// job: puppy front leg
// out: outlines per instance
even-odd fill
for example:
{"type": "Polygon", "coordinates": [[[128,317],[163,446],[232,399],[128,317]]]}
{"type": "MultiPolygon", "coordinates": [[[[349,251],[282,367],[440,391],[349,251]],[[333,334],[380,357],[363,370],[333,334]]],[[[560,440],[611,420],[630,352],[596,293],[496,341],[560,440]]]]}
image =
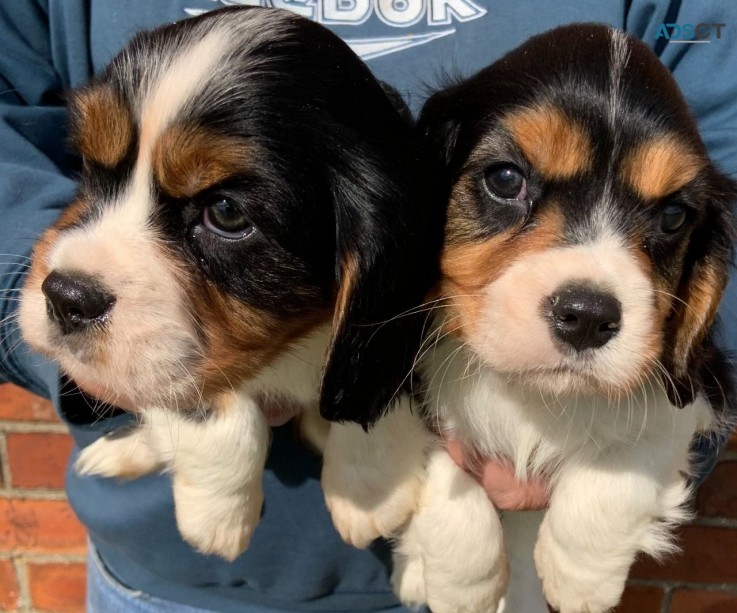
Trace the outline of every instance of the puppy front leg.
{"type": "Polygon", "coordinates": [[[213,414],[203,422],[191,422],[179,417],[177,427],[169,432],[169,441],[172,445],[173,490],[178,528],[184,539],[203,553],[217,555],[227,560],[233,560],[246,549],[259,519],[263,500],[262,481],[269,440],[269,430],[265,418],[256,403],[249,397],[226,393],[216,401],[213,414]]]}
{"type": "Polygon", "coordinates": [[[426,429],[418,416],[412,413],[410,400],[405,397],[395,409],[380,419],[368,433],[356,424],[332,424],[325,444],[322,484],[326,502],[336,528],[345,542],[360,548],[368,546],[375,538],[392,536],[408,519],[417,508],[425,473],[426,454],[434,438],[426,429]]]}
{"type": "Polygon", "coordinates": [[[595,466],[567,467],[554,488],[549,509],[541,526],[535,552],[535,563],[542,581],[545,597],[552,606],[563,613],[594,613],[607,611],[619,603],[630,567],[640,550],[655,556],[674,550],[668,534],[670,526],[685,520],[687,515],[683,507],[689,495],[685,480],[675,471],[662,483],[645,469],[652,466],[656,451],[649,456],[638,453],[636,459],[611,457],[595,466]]]}
{"type": "Polygon", "coordinates": [[[153,431],[154,425],[151,419],[152,411],[143,411],[141,422],[112,432],[98,439],[81,451],[75,463],[75,470],[82,475],[92,475],[122,479],[134,479],[164,468],[166,464],[166,456],[161,454],[156,444],[156,436],[153,431]]]}
{"type": "MultiPolygon", "coordinates": [[[[423,566],[427,604],[434,613],[487,613],[495,611],[506,589],[508,580],[508,568],[504,549],[502,527],[498,514],[481,486],[455,463],[443,447],[432,452],[428,464],[427,479],[419,511],[412,520],[410,537],[412,549],[421,551],[422,564],[412,557],[407,558],[404,572],[423,566]]],[[[393,577],[394,586],[412,588],[416,581],[411,577],[393,577]]],[[[406,549],[407,543],[403,541],[401,551],[406,549]]]]}

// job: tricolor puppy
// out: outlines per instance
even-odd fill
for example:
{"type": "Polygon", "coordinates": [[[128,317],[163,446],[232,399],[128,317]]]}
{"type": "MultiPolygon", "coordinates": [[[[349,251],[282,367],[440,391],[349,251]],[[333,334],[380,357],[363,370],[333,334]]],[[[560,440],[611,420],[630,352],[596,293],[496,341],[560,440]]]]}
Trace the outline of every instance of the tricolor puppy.
{"type": "Polygon", "coordinates": [[[550,505],[540,526],[529,514],[505,514],[505,529],[481,488],[440,449],[429,456],[426,488],[417,513],[400,539],[395,584],[404,602],[428,602],[433,612],[493,612],[512,577],[506,611],[545,611],[544,601],[528,587],[533,556],[547,602],[564,613],[605,611],[618,604],[630,566],[639,551],[658,557],[674,549],[669,530],[687,517],[689,445],[696,433],[714,429],[735,398],[728,363],[713,343],[712,326],[727,279],[735,231],[735,185],[712,165],[684,100],[669,72],[643,43],[622,32],[600,25],[571,25],[537,36],[473,77],[434,95],[423,110],[419,125],[437,151],[450,189],[438,304],[444,306],[420,369],[428,420],[459,440],[468,452],[511,462],[519,478],[542,477],[550,482],[550,505]]]}
{"type": "Polygon", "coordinates": [[[422,300],[433,279],[433,242],[420,153],[413,131],[366,68],[342,41],[322,27],[285,11],[245,8],[219,11],[137,36],[92,83],[71,94],[71,137],[83,160],[78,197],[38,243],[22,298],[20,324],[30,345],[57,360],[66,374],[94,397],[137,411],[142,424],[128,436],[102,438],[82,452],[76,467],[84,473],[131,478],[163,468],[172,472],[178,526],[185,539],[204,552],[233,558],[246,547],[262,506],[261,476],[270,434],[258,403],[264,400],[298,402],[316,415],[321,391],[325,413],[338,418],[349,409],[380,414],[399,392],[420,342],[422,319],[398,316],[422,300]],[[382,363],[382,378],[361,365],[382,363]]]}

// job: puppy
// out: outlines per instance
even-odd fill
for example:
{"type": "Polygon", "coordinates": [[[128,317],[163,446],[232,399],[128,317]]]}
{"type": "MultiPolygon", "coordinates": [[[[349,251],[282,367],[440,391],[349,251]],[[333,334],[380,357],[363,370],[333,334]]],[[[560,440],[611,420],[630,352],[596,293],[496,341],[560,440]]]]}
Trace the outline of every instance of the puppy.
{"type": "MultiPolygon", "coordinates": [[[[618,604],[630,566],[639,551],[658,557],[674,550],[670,529],[687,518],[689,445],[695,434],[715,428],[735,399],[731,371],[713,341],[712,326],[727,279],[735,232],[734,204],[737,187],[712,165],[684,100],[669,72],[642,42],[604,25],[576,25],[559,28],[534,38],[473,77],[430,97],[419,123],[437,153],[450,190],[437,305],[444,307],[420,365],[427,421],[459,440],[468,452],[512,463],[519,479],[542,477],[550,483],[550,505],[539,526],[530,514],[505,515],[512,579],[506,611],[546,610],[527,585],[532,556],[548,603],[564,613],[605,611],[618,604]],[[530,565],[523,560],[526,542],[530,565]]],[[[427,602],[435,613],[494,611],[507,588],[509,571],[500,519],[479,485],[438,448],[427,459],[427,482],[417,512],[399,539],[394,584],[403,602],[427,602]]]]}
{"type": "Polygon", "coordinates": [[[298,402],[311,416],[307,429],[314,439],[324,438],[324,427],[316,419],[321,394],[324,412],[338,418],[350,408],[378,415],[399,393],[422,336],[420,317],[395,317],[420,302],[433,281],[439,243],[426,228],[431,219],[418,138],[365,66],[340,39],[322,27],[286,11],[235,7],[138,35],[96,79],[70,96],[71,135],[83,162],[78,197],[38,242],[22,297],[19,320],[26,339],[35,348],[59,362],[63,371],[92,396],[137,412],[141,423],[126,436],[103,437],[82,451],[76,466],[81,473],[130,479],[157,470],[171,471],[177,524],[183,537],[200,551],[232,559],[245,549],[262,509],[261,477],[270,436],[259,402],[298,402]],[[381,361],[382,378],[362,366],[381,361]]]}

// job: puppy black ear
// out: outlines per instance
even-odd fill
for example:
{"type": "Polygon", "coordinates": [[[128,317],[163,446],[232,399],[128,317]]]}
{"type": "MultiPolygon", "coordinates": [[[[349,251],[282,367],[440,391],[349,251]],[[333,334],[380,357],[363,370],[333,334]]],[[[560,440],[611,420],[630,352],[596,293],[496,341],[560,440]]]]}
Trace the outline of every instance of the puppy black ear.
{"type": "Polygon", "coordinates": [[[403,120],[409,124],[413,124],[413,119],[411,111],[403,98],[396,88],[387,83],[380,81],[379,83],[384,93],[400,116],[403,120]]]}
{"type": "Polygon", "coordinates": [[[461,123],[458,113],[454,107],[459,99],[454,87],[436,93],[428,99],[421,112],[418,122],[418,130],[425,140],[429,149],[434,155],[435,161],[442,169],[449,170],[453,162],[456,146],[460,135],[461,123]]]}
{"type": "Polygon", "coordinates": [[[421,306],[436,279],[442,230],[442,208],[419,140],[408,124],[399,121],[381,140],[375,134],[372,142],[352,149],[336,170],[333,185],[336,214],[338,263],[338,290],[333,325],[333,336],[322,381],[320,405],[322,415],[332,421],[353,421],[367,427],[380,417],[408,382],[422,339],[427,313],[421,306]]]}
{"type": "Polygon", "coordinates": [[[436,278],[448,190],[447,170],[459,123],[449,118],[446,107],[451,99],[440,92],[430,99],[423,110],[419,125],[410,129],[410,115],[400,95],[386,84],[381,84],[386,96],[404,123],[404,136],[376,151],[355,151],[349,162],[352,167],[336,173],[334,190],[336,195],[339,262],[339,287],[333,324],[333,337],[323,378],[321,394],[321,414],[329,420],[358,422],[367,427],[380,417],[411,379],[411,372],[421,346],[429,311],[421,307],[436,278]]]}
{"type": "Polygon", "coordinates": [[[705,220],[691,237],[684,265],[684,271],[673,307],[673,311],[666,330],[666,348],[663,361],[670,379],[665,382],[671,402],[676,406],[684,407],[692,402],[699,391],[705,391],[710,377],[708,364],[714,361],[711,357],[715,351],[711,335],[720,301],[727,284],[733,257],[733,246],[737,233],[737,223],[733,210],[737,197],[737,184],[712,170],[709,204],[705,220]]]}

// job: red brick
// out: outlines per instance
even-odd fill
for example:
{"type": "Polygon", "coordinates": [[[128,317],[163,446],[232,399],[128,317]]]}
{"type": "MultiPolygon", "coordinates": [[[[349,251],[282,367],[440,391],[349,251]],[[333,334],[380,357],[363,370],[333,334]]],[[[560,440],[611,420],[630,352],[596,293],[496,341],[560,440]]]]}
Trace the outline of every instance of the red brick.
{"type": "Polygon", "coordinates": [[[74,514],[66,501],[0,499],[0,551],[19,551],[53,553],[83,553],[86,548],[85,530],[74,514]]]}
{"type": "Polygon", "coordinates": [[[33,433],[14,433],[6,435],[7,443],[9,464],[12,477],[12,486],[22,488],[54,488],[61,489],[64,485],[64,475],[72,444],[70,436],[65,434],[33,433]]]}
{"type": "Polygon", "coordinates": [[[737,451],[737,430],[734,430],[728,442],[727,449],[731,451],[737,451]]]}
{"type": "Polygon", "coordinates": [[[32,394],[16,386],[9,384],[0,384],[0,419],[7,420],[30,421],[45,421],[58,422],[58,419],[54,411],[50,402],[32,394]]]}
{"type": "Polygon", "coordinates": [[[77,563],[69,564],[43,564],[29,563],[27,567],[32,603],[37,611],[52,611],[56,613],[83,613],[85,602],[86,574],[85,565],[77,563]]]}
{"type": "Polygon", "coordinates": [[[737,596],[733,593],[679,589],[673,592],[669,613],[734,613],[737,609],[737,596]]]}
{"type": "Polygon", "coordinates": [[[722,517],[737,518],[737,462],[720,462],[709,477],[700,488],[698,494],[698,511],[700,515],[710,517],[722,517]]]}
{"type": "Polygon", "coordinates": [[[0,560],[0,610],[5,611],[15,611],[17,606],[19,591],[17,579],[12,561],[8,560],[0,560]]]}
{"type": "Polygon", "coordinates": [[[678,542],[684,552],[673,556],[661,565],[648,556],[642,556],[633,567],[631,576],[635,578],[664,579],[676,581],[710,583],[737,583],[737,565],[734,561],[734,553],[737,549],[737,530],[697,526],[686,526],[680,530],[678,542]]]}
{"type": "Polygon", "coordinates": [[[635,586],[629,585],[626,588],[619,605],[615,610],[615,613],[660,613],[662,602],[664,595],[663,589],[655,586],[635,586]]]}

